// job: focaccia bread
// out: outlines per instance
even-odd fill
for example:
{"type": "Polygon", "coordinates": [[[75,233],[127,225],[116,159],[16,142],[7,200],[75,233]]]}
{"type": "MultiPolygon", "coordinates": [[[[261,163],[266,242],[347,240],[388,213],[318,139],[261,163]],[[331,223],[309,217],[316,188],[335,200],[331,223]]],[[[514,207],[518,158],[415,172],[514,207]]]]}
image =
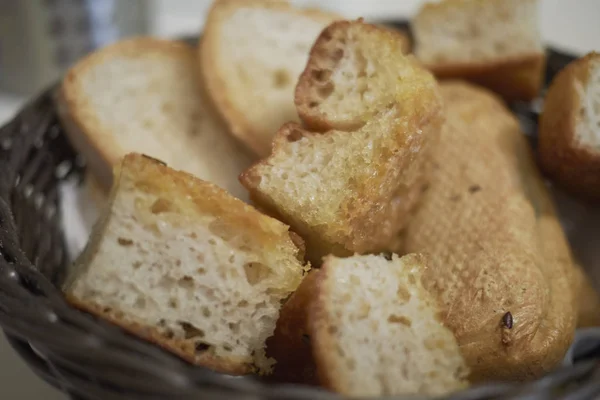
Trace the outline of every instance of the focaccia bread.
{"type": "Polygon", "coordinates": [[[441,83],[441,90],[447,107],[447,123],[431,160],[434,170],[426,193],[406,232],[406,252],[425,252],[430,256],[431,264],[424,276],[425,285],[440,301],[445,324],[455,333],[472,373],[471,378],[476,381],[493,380],[527,380],[540,377],[559,365],[573,338],[577,313],[577,307],[573,289],[575,274],[569,247],[547,190],[535,165],[532,153],[516,119],[496,96],[486,90],[458,82],[441,83]]]}
{"type": "Polygon", "coordinates": [[[297,85],[296,102],[304,127],[294,123],[285,124],[275,137],[272,155],[243,172],[241,179],[255,203],[291,226],[307,243],[307,256],[315,266],[323,256],[330,254],[345,256],[397,249],[398,232],[402,230],[409,211],[418,199],[426,175],[423,163],[429,149],[437,140],[443,118],[442,104],[437,84],[431,74],[420,66],[412,57],[403,55],[403,42],[398,33],[359,21],[335,22],[322,32],[312,49],[308,64],[297,85]]]}

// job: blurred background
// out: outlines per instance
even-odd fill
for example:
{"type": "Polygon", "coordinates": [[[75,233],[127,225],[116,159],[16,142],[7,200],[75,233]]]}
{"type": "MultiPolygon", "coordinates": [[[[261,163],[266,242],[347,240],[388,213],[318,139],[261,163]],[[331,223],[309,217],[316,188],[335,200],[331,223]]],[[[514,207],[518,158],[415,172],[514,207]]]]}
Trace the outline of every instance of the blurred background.
{"type": "MultiPolygon", "coordinates": [[[[198,34],[202,28],[205,13],[213,0],[0,0],[0,124],[4,124],[27,100],[59,78],[70,65],[88,52],[126,36],[147,34],[167,38],[198,34]]],[[[549,45],[577,54],[582,54],[593,50],[600,51],[600,0],[581,0],[570,2],[563,0],[541,0],[541,28],[544,39],[549,45]]],[[[30,400],[28,399],[65,400],[65,396],[47,385],[33,375],[5,341],[0,337],[0,398],[30,400]]],[[[290,0],[297,5],[315,6],[336,11],[350,18],[364,17],[368,20],[390,20],[410,17],[424,1],[420,0],[290,0]]]]}

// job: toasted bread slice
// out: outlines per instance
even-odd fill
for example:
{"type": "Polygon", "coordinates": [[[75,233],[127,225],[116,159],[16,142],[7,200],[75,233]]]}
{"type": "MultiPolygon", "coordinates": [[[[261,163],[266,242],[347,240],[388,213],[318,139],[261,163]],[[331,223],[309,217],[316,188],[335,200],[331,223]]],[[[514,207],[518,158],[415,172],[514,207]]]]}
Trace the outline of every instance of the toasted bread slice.
{"type": "Polygon", "coordinates": [[[431,161],[434,169],[429,187],[406,232],[406,252],[427,252],[431,259],[430,268],[424,274],[425,286],[439,297],[445,324],[453,330],[470,367],[474,381],[497,380],[529,380],[543,375],[560,364],[573,338],[577,312],[574,292],[574,270],[569,247],[547,190],[536,167],[529,147],[516,119],[495,95],[486,90],[458,82],[441,83],[447,110],[447,122],[431,161]]]}
{"type": "Polygon", "coordinates": [[[137,151],[163,160],[175,168],[183,170],[216,184],[239,198],[248,196],[237,180],[239,173],[249,165],[253,159],[228,131],[204,97],[203,88],[197,77],[196,51],[185,44],[151,38],[136,38],[126,40],[97,51],[75,65],[64,78],[59,97],[64,124],[71,141],[86,158],[92,171],[104,191],[108,192],[112,182],[112,170],[126,153],[137,151]]]}
{"type": "MultiPolygon", "coordinates": [[[[311,348],[319,380],[323,386],[345,395],[363,397],[408,394],[421,394],[440,395],[467,387],[465,379],[468,371],[454,336],[439,320],[437,302],[424,288],[421,282],[421,273],[426,268],[424,256],[410,255],[400,258],[394,255],[389,261],[382,256],[370,255],[341,259],[330,256],[325,259],[322,269],[309,275],[282,310],[273,341],[287,345],[287,354],[282,347],[269,346],[269,350],[278,360],[277,369],[293,371],[305,362],[311,348]],[[301,359],[288,357],[289,354],[303,354],[301,359]]],[[[309,371],[312,361],[308,360],[305,370],[309,371]]]]}
{"type": "Polygon", "coordinates": [[[397,235],[404,225],[407,214],[418,198],[424,176],[422,165],[429,148],[437,139],[443,117],[442,104],[437,85],[432,75],[418,65],[414,58],[402,54],[402,42],[395,32],[358,21],[334,22],[320,35],[311,51],[310,61],[297,86],[296,99],[301,117],[311,131],[295,123],[288,123],[282,127],[275,138],[272,155],[242,173],[241,182],[249,189],[253,200],[287,223],[307,241],[308,258],[317,265],[325,254],[342,256],[390,250],[397,247],[397,235]]]}
{"type": "Polygon", "coordinates": [[[559,184],[572,192],[595,202],[600,202],[600,53],[591,53],[586,56],[570,64],[555,77],[545,97],[545,105],[540,119],[539,140],[539,151],[542,166],[546,173],[559,184]]]}
{"type": "Polygon", "coordinates": [[[537,96],[543,83],[545,67],[545,53],[540,34],[538,10],[538,0],[444,0],[438,3],[429,3],[423,6],[412,22],[417,57],[440,78],[462,78],[470,80],[493,90],[509,100],[530,100],[537,96]]]}
{"type": "Polygon", "coordinates": [[[110,198],[110,204],[94,229],[91,241],[71,269],[64,290],[69,301],[78,307],[108,320],[141,337],[152,341],[190,361],[225,373],[242,374],[252,372],[269,373],[272,362],[264,354],[265,340],[273,334],[282,301],[294,291],[301,282],[304,271],[301,251],[290,235],[287,226],[258,212],[214,185],[196,178],[189,174],[173,170],[157,161],[138,154],[130,154],[125,157],[110,198]]]}
{"type": "Polygon", "coordinates": [[[283,123],[299,120],[294,105],[294,88],[299,76],[306,64],[311,46],[323,28],[333,21],[342,18],[336,15],[312,9],[297,9],[284,0],[216,0],[207,17],[200,50],[207,56],[201,58],[201,70],[207,85],[208,92],[233,133],[260,156],[267,156],[271,149],[272,138],[283,123]]]}

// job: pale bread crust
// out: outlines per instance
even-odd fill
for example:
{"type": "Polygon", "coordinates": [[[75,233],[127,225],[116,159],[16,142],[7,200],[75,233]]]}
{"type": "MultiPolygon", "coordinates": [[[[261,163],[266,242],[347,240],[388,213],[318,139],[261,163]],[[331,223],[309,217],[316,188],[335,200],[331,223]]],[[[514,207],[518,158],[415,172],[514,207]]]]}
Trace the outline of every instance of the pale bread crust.
{"type": "Polygon", "coordinates": [[[429,188],[407,231],[405,252],[426,251],[430,257],[431,267],[425,275],[426,286],[440,297],[446,325],[454,331],[472,373],[473,381],[498,380],[530,380],[544,375],[560,363],[573,339],[577,308],[573,291],[575,275],[569,247],[547,190],[534,163],[530,149],[516,119],[510,113],[499,98],[486,90],[459,82],[441,83],[448,113],[446,129],[433,157],[434,171],[429,188]],[[510,329],[504,323],[506,312],[511,312],[513,325],[510,329]]]}
{"type": "Polygon", "coordinates": [[[308,8],[304,9],[293,7],[287,0],[216,0],[209,11],[199,49],[206,56],[199,58],[200,67],[208,93],[220,114],[226,122],[230,131],[255,153],[260,156],[267,156],[270,151],[270,146],[266,145],[262,139],[266,135],[262,132],[258,132],[246,116],[244,110],[237,109],[231,101],[231,97],[237,94],[229,92],[224,82],[228,78],[222,76],[216,64],[213,59],[219,51],[216,40],[219,34],[218,28],[231,13],[239,8],[262,8],[285,11],[327,23],[342,18],[338,15],[320,10],[308,8]]]}
{"type": "MultiPolygon", "coordinates": [[[[117,178],[122,168],[132,168],[135,173],[144,177],[146,185],[150,183],[165,193],[169,193],[169,188],[178,187],[187,192],[185,203],[192,207],[196,207],[204,212],[220,215],[223,221],[234,223],[253,233],[252,240],[264,243],[264,251],[279,251],[283,248],[290,251],[300,263],[304,262],[304,245],[302,239],[290,231],[286,225],[260,213],[250,206],[235,198],[216,185],[203,181],[188,173],[167,168],[162,161],[136,153],[130,153],[124,157],[123,162],[113,169],[117,178]]],[[[77,274],[70,274],[63,288],[67,301],[75,307],[84,311],[95,315],[143,339],[154,343],[167,350],[196,365],[204,366],[223,373],[239,375],[257,372],[251,358],[230,356],[226,357],[219,357],[207,352],[197,354],[194,342],[170,338],[153,326],[144,325],[130,320],[118,310],[107,309],[100,305],[75,296],[72,291],[77,278],[77,274]]],[[[96,226],[86,248],[76,263],[86,266],[98,250],[96,243],[105,233],[105,220],[101,219],[96,226]]],[[[111,204],[119,189],[118,179],[111,189],[108,202],[111,204]]],[[[302,278],[298,275],[298,282],[285,282],[297,288],[302,278]]],[[[187,212],[193,215],[195,211],[188,208],[187,212]]]]}
{"type": "Polygon", "coordinates": [[[556,76],[551,84],[545,97],[545,105],[539,121],[539,152],[541,164],[545,173],[559,184],[573,193],[595,203],[600,202],[600,153],[580,144],[576,139],[577,126],[580,120],[579,110],[582,106],[580,97],[575,85],[580,84],[585,87],[589,79],[590,61],[600,59],[600,53],[591,53],[571,63],[556,76]]]}

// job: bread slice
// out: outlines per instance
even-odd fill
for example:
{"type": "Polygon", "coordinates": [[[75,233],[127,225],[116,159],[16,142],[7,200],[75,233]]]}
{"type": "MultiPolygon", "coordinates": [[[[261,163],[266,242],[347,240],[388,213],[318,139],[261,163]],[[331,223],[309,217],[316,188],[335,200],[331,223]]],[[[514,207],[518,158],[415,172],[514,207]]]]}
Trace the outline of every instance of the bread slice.
{"type": "Polygon", "coordinates": [[[272,155],[242,173],[241,180],[251,193],[251,198],[264,209],[282,219],[307,241],[308,257],[315,264],[320,263],[322,257],[329,254],[342,256],[390,250],[397,247],[397,235],[402,229],[409,211],[421,194],[421,185],[426,176],[422,167],[429,148],[437,139],[443,117],[442,104],[437,85],[432,75],[418,65],[413,58],[402,54],[402,42],[394,31],[357,21],[334,22],[320,35],[311,51],[309,62],[297,85],[296,100],[300,116],[308,128],[292,122],[283,126],[275,137],[272,155]]]}
{"type": "Polygon", "coordinates": [[[265,340],[273,334],[281,303],[299,286],[306,268],[302,261],[302,250],[294,243],[299,239],[291,236],[287,226],[258,212],[214,185],[196,178],[189,174],[171,169],[160,162],[138,154],[130,154],[125,157],[110,198],[110,204],[93,231],[91,241],[71,269],[64,290],[69,301],[77,307],[106,319],[141,337],[156,343],[193,363],[231,374],[268,373],[273,362],[264,356],[265,340]]]}
{"type": "Polygon", "coordinates": [[[545,52],[540,33],[538,9],[538,0],[444,0],[440,2],[425,4],[412,21],[412,27],[415,40],[415,55],[440,78],[461,78],[470,80],[493,90],[509,100],[530,100],[537,96],[543,83],[545,68],[545,52]]]}
{"type": "Polygon", "coordinates": [[[447,109],[445,129],[432,157],[433,171],[429,186],[406,232],[406,252],[425,252],[430,258],[430,268],[423,274],[425,287],[436,295],[441,305],[444,322],[455,334],[472,372],[471,379],[475,381],[529,380],[542,376],[560,364],[573,339],[577,314],[576,301],[573,291],[575,275],[570,250],[547,189],[536,166],[530,148],[517,120],[496,96],[486,90],[460,82],[447,82],[440,85],[447,109]]]}
{"type": "Polygon", "coordinates": [[[541,163],[546,173],[559,184],[574,193],[595,202],[600,202],[600,53],[591,53],[573,62],[564,69],[555,77],[546,94],[544,109],[540,118],[539,141],[539,150],[541,163]]]}
{"type": "Polygon", "coordinates": [[[233,133],[260,156],[267,156],[271,149],[272,138],[282,124],[298,120],[294,102],[294,87],[307,61],[310,48],[321,31],[330,23],[342,17],[313,9],[298,9],[283,0],[216,0],[207,17],[201,43],[201,52],[207,56],[201,58],[201,70],[207,85],[208,92],[233,133]]]}
{"type": "Polygon", "coordinates": [[[78,63],[66,74],[60,92],[61,113],[71,142],[87,158],[90,169],[106,193],[112,184],[112,170],[126,153],[137,151],[163,160],[175,168],[183,170],[216,184],[238,197],[245,198],[247,194],[237,179],[238,174],[254,160],[232,136],[204,97],[202,84],[197,77],[196,50],[182,43],[150,38],[136,38],[122,41],[95,52],[78,63]]]}
{"type": "MultiPolygon", "coordinates": [[[[419,255],[408,255],[402,258],[395,255],[389,260],[381,256],[370,255],[345,258],[327,257],[321,270],[311,273],[283,309],[273,340],[288,344],[288,353],[276,352],[277,369],[297,368],[294,363],[302,365],[302,360],[290,359],[287,355],[301,348],[305,355],[311,347],[320,383],[327,388],[344,395],[361,397],[412,394],[441,395],[467,387],[465,379],[468,371],[454,336],[439,320],[439,310],[435,300],[421,285],[421,273],[426,267],[425,258],[419,255]],[[305,322],[297,315],[308,315],[305,322]]],[[[269,346],[270,353],[279,349],[269,346]]]]}

